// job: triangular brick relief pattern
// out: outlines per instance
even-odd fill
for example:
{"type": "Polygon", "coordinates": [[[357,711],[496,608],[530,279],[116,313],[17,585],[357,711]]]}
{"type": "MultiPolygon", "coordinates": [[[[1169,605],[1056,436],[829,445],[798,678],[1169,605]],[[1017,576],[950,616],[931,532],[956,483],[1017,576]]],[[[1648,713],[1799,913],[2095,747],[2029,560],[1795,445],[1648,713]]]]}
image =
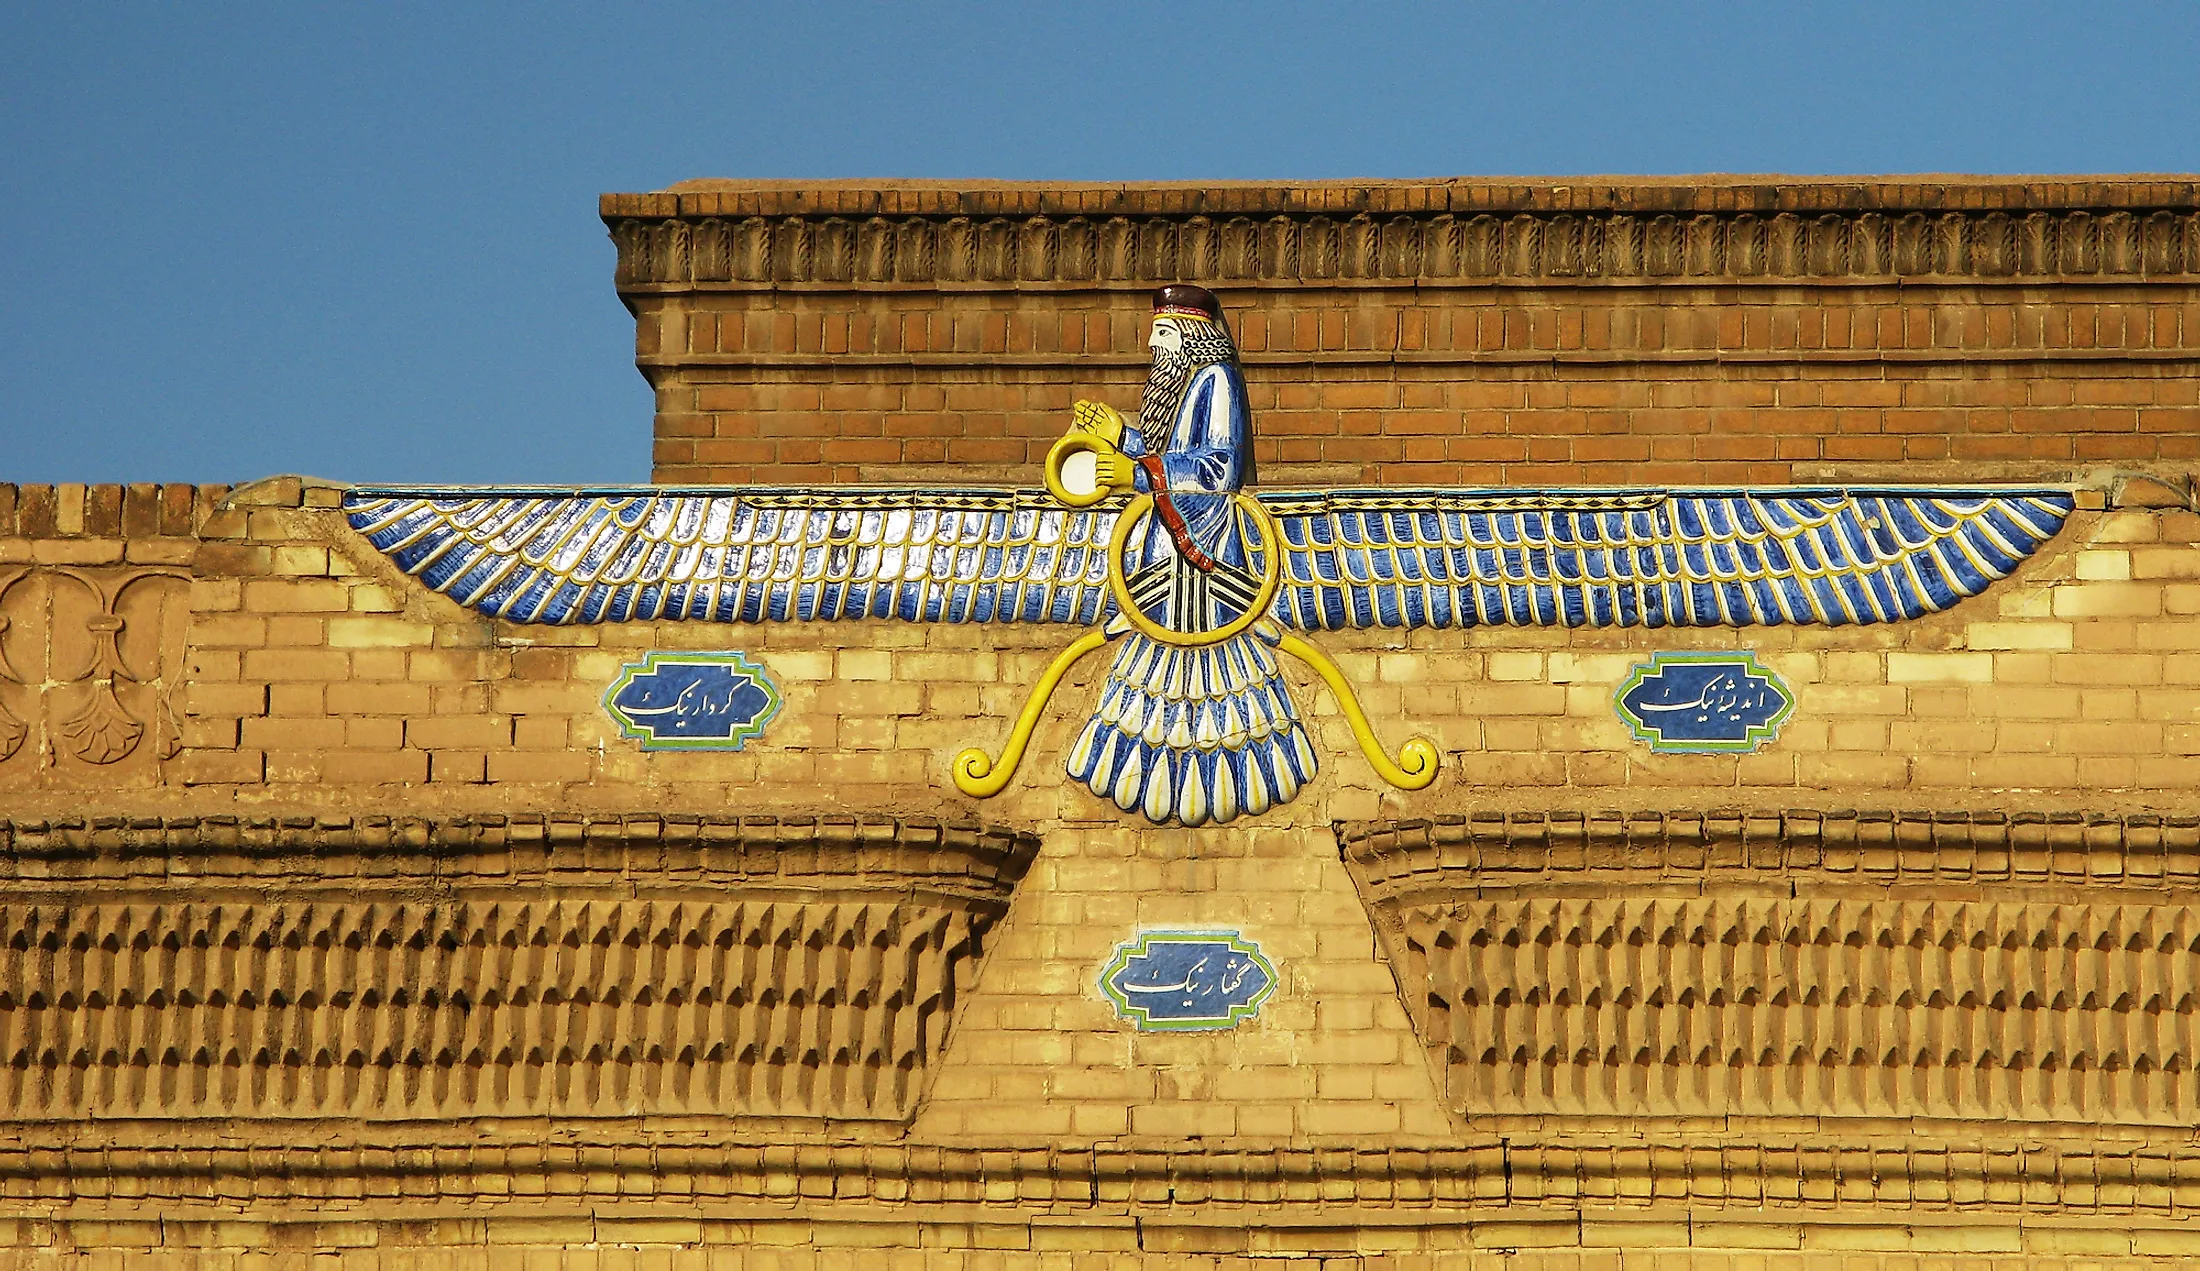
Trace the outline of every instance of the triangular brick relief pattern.
{"type": "Polygon", "coordinates": [[[1116,824],[1050,834],[967,1004],[932,1096],[910,1130],[915,1140],[979,1146],[1197,1142],[1212,1147],[1447,1142],[1452,1130],[1358,901],[1328,833],[1310,829],[1257,827],[1225,834],[1196,830],[1150,831],[1116,824]],[[1098,979],[1118,948],[1144,931],[1226,931],[1257,946],[1278,972],[1275,991],[1252,1017],[1212,1031],[1140,1031],[1105,998],[1098,979]]]}
{"type": "MultiPolygon", "coordinates": [[[[1697,869],[1627,870],[1618,863],[1650,849],[1646,827],[1612,824],[1603,871],[1584,861],[1562,874],[1516,875],[1446,863],[1483,828],[1459,823],[1349,842],[1404,995],[1454,1110],[1464,1115],[1936,1117],[2189,1126],[2200,1095],[2192,1067],[2200,1040],[2200,918],[2158,883],[2106,894],[1994,885],[1961,897],[1880,892],[1821,870],[1790,873],[1796,897],[1751,895],[1739,873],[1702,864],[1702,850],[1733,849],[1700,819],[1682,823],[1697,869]]],[[[2124,873],[2134,838],[2146,836],[2150,852],[2195,837],[2195,826],[2099,820],[2039,826],[2072,859],[2103,857],[2089,873],[2124,873]]],[[[2029,832],[2003,818],[1969,825],[1927,818],[1925,829],[1947,839],[1958,869],[1984,849],[2008,861],[2009,839],[2029,832]]],[[[1837,836],[1891,846],[1917,823],[1791,816],[1820,845],[1830,820],[1837,836]]],[[[1552,824],[1514,823],[1526,854],[1552,851],[1552,824]]],[[[1588,838],[1577,820],[1557,836],[1563,852],[1588,838]]]]}
{"type": "MultiPolygon", "coordinates": [[[[364,854],[392,877],[382,884],[310,875],[255,895],[219,863],[181,886],[26,884],[0,914],[0,1104],[10,1121],[202,1117],[411,1119],[480,1116],[747,1116],[906,1121],[921,1100],[955,1009],[1031,845],[1011,838],[962,846],[897,842],[898,822],[852,836],[828,826],[732,825],[715,863],[670,878],[627,870],[635,856],[660,853],[662,825],[633,853],[617,817],[575,827],[597,866],[556,873],[500,826],[497,845],[471,842],[444,855],[395,843],[364,854]],[[964,856],[996,857],[992,888],[964,856]],[[492,859],[505,881],[466,876],[492,859]],[[425,881],[439,863],[458,880],[425,881]]],[[[360,868],[359,828],[309,825],[286,834],[271,824],[267,851],[288,848],[339,877],[360,868]]],[[[85,861],[143,862],[130,831],[81,830],[85,861]]],[[[152,842],[239,837],[237,826],[163,824],[136,832],[152,842]]],[[[16,828],[8,837],[50,852],[53,830],[16,828]]]]}

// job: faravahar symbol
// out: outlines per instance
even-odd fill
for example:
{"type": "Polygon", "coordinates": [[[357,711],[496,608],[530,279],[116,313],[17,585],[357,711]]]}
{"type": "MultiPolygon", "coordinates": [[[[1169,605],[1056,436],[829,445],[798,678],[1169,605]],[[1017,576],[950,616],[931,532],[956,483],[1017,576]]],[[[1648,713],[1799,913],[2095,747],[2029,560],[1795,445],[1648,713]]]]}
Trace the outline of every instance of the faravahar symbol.
{"type": "Polygon", "coordinates": [[[1462,487],[1254,490],[1250,417],[1234,344],[1213,294],[1176,284],[1156,293],[1151,371],[1137,420],[1085,401],[1047,458],[1044,490],[961,487],[639,488],[611,490],[353,489],[344,501],[351,525],[434,591],[502,621],[560,624],[634,621],[1046,623],[1086,627],[1039,677],[998,755],[972,748],[954,759],[953,782],[974,798],[997,794],[1014,774],[1053,691],[1076,661],[1110,643],[1116,652],[1093,714],[1067,753],[1068,774],[1102,798],[1159,823],[1220,824],[1289,802],[1319,766],[1277,654],[1302,660],[1330,687],[1368,763],[1391,785],[1415,791],[1436,777],[1438,748],[1416,736],[1392,754],[1379,741],[1346,676],[1306,635],[1334,629],[1539,625],[1629,627],[1887,623],[1941,611],[2006,575],[2056,533],[2075,505],[2070,487],[2022,486],[1515,489],[1462,487]]]}

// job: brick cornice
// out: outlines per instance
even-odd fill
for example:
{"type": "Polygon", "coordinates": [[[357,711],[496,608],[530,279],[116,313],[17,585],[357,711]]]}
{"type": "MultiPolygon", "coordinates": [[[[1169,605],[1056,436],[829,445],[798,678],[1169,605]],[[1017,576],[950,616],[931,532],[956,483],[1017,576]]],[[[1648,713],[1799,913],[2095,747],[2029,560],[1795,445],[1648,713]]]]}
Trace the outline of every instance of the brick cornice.
{"type": "Polygon", "coordinates": [[[1901,177],[1702,174],[1670,177],[1604,176],[1384,180],[1077,183],[939,180],[779,182],[705,179],[682,182],[653,193],[605,193],[599,202],[604,217],[689,215],[902,215],[952,216],[1265,215],[1281,213],[1516,212],[1782,212],[1953,210],[2054,210],[2200,207],[2200,175],[2142,174],[2053,177],[1951,174],[1901,177]]]}
{"type": "Polygon", "coordinates": [[[1337,827],[1343,857],[1364,885],[1381,894],[1451,887],[1471,889],[1553,874],[1617,875],[1629,872],[1836,876],[1871,883],[1926,881],[2100,883],[2129,888],[2200,887],[2200,816],[2121,813],[1882,810],[1734,810],[1694,812],[1493,812],[1419,820],[1348,822],[1337,827]]]}
{"type": "Polygon", "coordinates": [[[287,873],[344,878],[429,876],[446,880],[476,871],[499,877],[543,871],[574,878],[591,872],[690,871],[782,886],[927,883],[1006,899],[1035,857],[1040,840],[1032,833],[918,817],[807,817],[576,813],[458,815],[438,818],[336,815],[150,817],[0,818],[0,878],[57,882],[168,878],[171,861],[190,860],[193,868],[174,882],[201,884],[235,874],[258,878],[287,873]],[[373,868],[361,870],[360,857],[372,858],[373,868]]]}
{"type": "Polygon", "coordinates": [[[618,282],[627,293],[717,285],[1120,284],[1193,277],[1212,283],[1354,284],[1539,279],[1580,281],[2185,279],[2200,269],[2200,183],[2188,177],[1864,179],[1753,177],[1719,178],[1119,185],[693,182],[655,193],[603,195],[601,212],[619,249],[618,282]]]}
{"type": "Polygon", "coordinates": [[[1448,1147],[1390,1147],[1351,1142],[1245,1149],[1182,1147],[925,1146],[908,1144],[706,1143],[599,1137],[587,1142],[484,1142],[480,1137],[412,1136],[389,1140],[115,1146],[20,1134],[0,1147],[0,1195],[39,1202],[405,1204],[412,1210],[480,1205],[538,1209],[546,1200],[676,1204],[739,1212],[748,1204],[772,1204],[780,1214],[852,1214],[871,1203],[984,1206],[995,1219],[1023,1210],[1199,1213],[1213,1205],[1235,1214],[1339,1206],[1433,1216],[1456,1208],[1486,1217],[1505,1212],[1665,1204],[1797,1213],[1888,1209],[1932,1216],[1963,1211],[2093,1213],[2190,1220],[2200,1157],[2188,1143],[1939,1140],[1925,1136],[1696,1139],[1632,1136],[1618,1143],[1514,1134],[1448,1147]]]}

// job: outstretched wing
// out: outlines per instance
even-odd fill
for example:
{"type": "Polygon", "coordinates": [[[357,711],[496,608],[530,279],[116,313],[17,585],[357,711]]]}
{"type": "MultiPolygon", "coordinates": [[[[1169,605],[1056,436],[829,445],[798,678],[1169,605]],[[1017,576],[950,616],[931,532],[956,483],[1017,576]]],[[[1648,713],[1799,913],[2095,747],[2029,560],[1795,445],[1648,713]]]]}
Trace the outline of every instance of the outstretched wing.
{"type": "Polygon", "coordinates": [[[862,488],[829,489],[518,491],[360,488],[345,494],[348,521],[383,553],[434,590],[487,615],[516,622],[559,624],[668,619],[738,622],[892,617],[910,621],[1096,622],[1111,608],[1105,556],[1117,509],[1066,510],[1042,490],[862,488]]]}
{"type": "Polygon", "coordinates": [[[2007,574],[2057,532],[2075,504],[2068,488],[1975,487],[1946,489],[1616,490],[1539,494],[1473,489],[1386,489],[1260,494],[1260,502],[1277,520],[1282,542],[1282,576],[1273,611],[1277,621],[1306,629],[1475,625],[1672,626],[1887,622],[1941,611],[2007,574]]]}

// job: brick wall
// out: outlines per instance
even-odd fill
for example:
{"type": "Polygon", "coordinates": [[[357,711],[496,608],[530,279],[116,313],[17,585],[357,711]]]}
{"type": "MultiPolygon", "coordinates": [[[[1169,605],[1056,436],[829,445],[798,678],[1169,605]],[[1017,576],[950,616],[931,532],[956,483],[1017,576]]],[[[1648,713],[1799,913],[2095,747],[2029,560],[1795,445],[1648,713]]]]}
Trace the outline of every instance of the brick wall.
{"type": "MultiPolygon", "coordinates": [[[[1776,745],[1747,756],[1653,756],[1611,714],[1613,687],[1652,648],[1733,648],[1737,632],[1507,630],[1326,636],[1387,741],[1427,734],[1445,754],[1437,785],[1406,795],[1373,779],[1323,689],[1294,670],[1324,769],[1301,799],[1240,829],[1188,832],[1129,822],[1060,778],[1061,754],[1097,692],[1097,663],[1072,673],[1010,789],[982,804],[953,792],[947,763],[965,745],[992,746],[1059,640],[1035,629],[857,625],[511,627],[478,618],[399,575],[341,523],[337,489],[289,479],[163,494],[167,532],[131,538],[108,511],[150,497],[101,488],[10,491],[17,517],[0,538],[1,703],[26,731],[1,768],[10,947],[77,951],[0,965],[0,1090],[16,1090],[0,1148],[0,1204],[23,1254],[198,1261],[340,1243],[373,1266],[512,1256],[552,1265],[819,1265],[882,1244],[949,1266],[1084,1266],[1123,1256],[1188,1267],[1242,1255],[1433,1259],[1448,1264],[1607,1266],[1613,1246],[1741,1267],[1770,1247],[1798,1266],[1926,1266],[1960,1248],[2039,1266],[2090,1253],[2175,1262],[2188,1245],[2195,955],[2179,924],[2200,881],[2200,519],[2143,482],[2103,491],[2019,574],[1941,617],[1876,629],[1753,629],[1743,642],[1794,687],[1798,713],[1776,745]],[[800,1087],[647,1051],[650,1039],[747,1036],[755,1015],[696,1025],[618,994],[710,981],[679,949],[837,938],[854,909],[938,887],[939,866],[856,864],[848,844],[944,844],[974,817],[1028,837],[1030,856],[964,919],[934,986],[942,1030],[918,1049],[910,1102],[816,1120],[800,1087]],[[1505,1054],[1464,1050],[1429,1002],[1568,983],[1612,914],[1664,897],[1703,909],[1701,950],[1767,916],[1805,934],[1750,946],[1779,975],[1828,974],[1794,914],[1828,912],[1833,949],[1888,934],[1903,970],[1836,974],[1915,989],[1871,1007],[1789,1004],[1787,1029],[1828,1038],[1864,1018],[1889,1053],[1812,1059],[1743,1070],[1676,1052],[1629,1068],[1539,1051],[1553,1027],[1640,1027],[1639,1005],[1519,1001],[1491,1017],[1505,1054]],[[1093,987],[1100,961],[1138,928],[1236,926],[1276,959],[1280,990],[1256,1025],[1182,1037],[1128,1032],[1093,987]],[[742,648],[770,669],[787,703],[764,737],[737,754],[644,753],[619,737],[600,700],[619,667],[656,648],[742,648]],[[2086,990],[2005,1007],[1972,937],[2043,950],[2039,983],[2086,990]],[[92,764],[69,729],[103,681],[141,732],[125,754],[92,764]],[[1424,946],[1483,911],[1519,960],[1443,963],[1424,946]],[[501,1019],[563,1040],[565,1059],[496,1051],[501,1019]],[[448,1002],[524,984],[561,986],[563,1005],[448,1002]],[[85,659],[112,615],[121,676],[85,659]],[[334,1005],[340,965],[385,996],[334,1005]],[[1425,832],[1429,861],[1368,843],[1425,832]],[[316,969],[318,931],[356,960],[316,969]],[[88,1140],[69,1108],[111,1118],[88,1140]]],[[[1726,975],[1650,958],[1625,975],[1709,994],[1726,975]]],[[[1691,1018],[1707,1040],[1762,1006],[1705,1002],[1691,1018]]],[[[841,972],[764,969],[765,987],[819,993],[841,972]]]]}
{"type": "Polygon", "coordinates": [[[959,750],[996,747],[1064,635],[1021,625],[619,623],[549,629],[487,621],[405,578],[343,523],[340,487],[285,477],[228,487],[0,487],[0,1260],[42,1265],[271,1265],[843,1268],[884,1258],[926,1271],[1250,1266],[1257,1256],[1409,1268],[2172,1266],[2191,1260],[2200,1076],[2200,512],[2193,507],[2192,191],[2161,183],[1004,190],[692,188],[606,201],[659,410],[662,479],[1028,481],[1072,394],[1136,400],[1148,285],[1160,277],[1220,280],[1246,345],[1267,481],[2075,480],[2080,510],[2017,574],[1932,619],[1874,627],[1656,631],[1538,628],[1322,634],[1386,743],[1426,735],[1444,757],[1434,786],[1406,794],[1371,774],[1327,689],[1287,664],[1322,770],[1295,803],[1219,830],[1154,829],[1063,780],[1063,753],[1095,704],[1103,660],[1071,671],[1004,793],[971,801],[947,777],[959,750]],[[1102,960],[1139,929],[1235,927],[1275,960],[1279,986],[1258,1019],[1216,1034],[1132,1032],[1095,986],[1102,960]],[[1780,739],[1748,755],[1655,755],[1613,714],[1613,690],[1651,651],[1751,649],[1796,695],[1780,739]],[[741,752],[642,752],[604,712],[606,687],[650,650],[741,649],[775,678],[785,707],[741,752]]]}
{"type": "MultiPolygon", "coordinates": [[[[947,762],[962,746],[993,743],[1061,642],[1048,628],[923,625],[629,623],[555,628],[494,624],[425,591],[341,525],[339,489],[282,477],[240,489],[170,487],[174,534],[125,537],[109,512],[138,496],[119,487],[0,487],[18,511],[0,539],[0,610],[12,672],[0,694],[18,720],[53,713],[0,768],[18,810],[69,810],[87,781],[118,806],[216,811],[306,805],[378,809],[400,791],[424,790],[441,810],[617,809],[657,805],[966,814],[971,807],[947,780],[947,762]],[[598,699],[620,666],[650,649],[723,646],[756,652],[790,693],[769,745],[729,755],[647,754],[620,742],[598,699]],[[145,737],[128,755],[85,767],[51,732],[109,681],[145,737]],[[120,676],[91,670],[100,587],[119,621],[120,676]],[[187,596],[130,617],[136,587],[177,583],[187,596]],[[24,584],[63,574],[90,581],[47,592],[24,584]],[[143,783],[111,782],[144,757],[143,783]],[[130,696],[160,689],[160,708],[130,696]]],[[[1445,774],[1427,793],[1394,792],[1367,771],[1317,680],[1299,676],[1324,758],[1323,790],[1279,812],[1290,825],[1474,810],[1500,791],[1509,808],[1560,806],[1588,796],[1620,806],[1670,806],[1677,800],[2020,796],[2032,805],[2180,807],[2200,774],[2200,514],[2158,504],[2163,487],[2139,482],[2089,494],[2060,537],[2013,576],[1943,615],[1884,627],[1754,627],[1743,641],[1802,695],[1780,745],[1754,755],[1652,755],[1633,744],[1609,705],[1612,688],[1651,649],[1732,648],[1736,631],[1492,628],[1458,632],[1341,632],[1323,636],[1391,743],[1424,732],[1447,755],[1445,774]]],[[[1113,820],[1050,775],[1081,714],[1073,693],[1040,731],[1028,775],[985,809],[1019,825],[1113,820]]],[[[1089,690],[1102,668],[1088,661],[1070,683],[1089,690]]]]}
{"type": "Polygon", "coordinates": [[[1260,186],[786,187],[699,181],[654,194],[605,196],[602,212],[620,249],[620,292],[637,317],[637,361],[657,392],[655,477],[667,481],[1028,480],[1080,395],[1133,406],[1144,377],[1148,292],[1161,281],[1202,281],[1222,294],[1243,350],[1265,482],[1615,483],[2030,477],[2123,467],[2183,470],[2200,454],[2200,225],[2190,184],[2100,180],[2077,182],[1486,185],[1466,182],[1260,186]]]}

